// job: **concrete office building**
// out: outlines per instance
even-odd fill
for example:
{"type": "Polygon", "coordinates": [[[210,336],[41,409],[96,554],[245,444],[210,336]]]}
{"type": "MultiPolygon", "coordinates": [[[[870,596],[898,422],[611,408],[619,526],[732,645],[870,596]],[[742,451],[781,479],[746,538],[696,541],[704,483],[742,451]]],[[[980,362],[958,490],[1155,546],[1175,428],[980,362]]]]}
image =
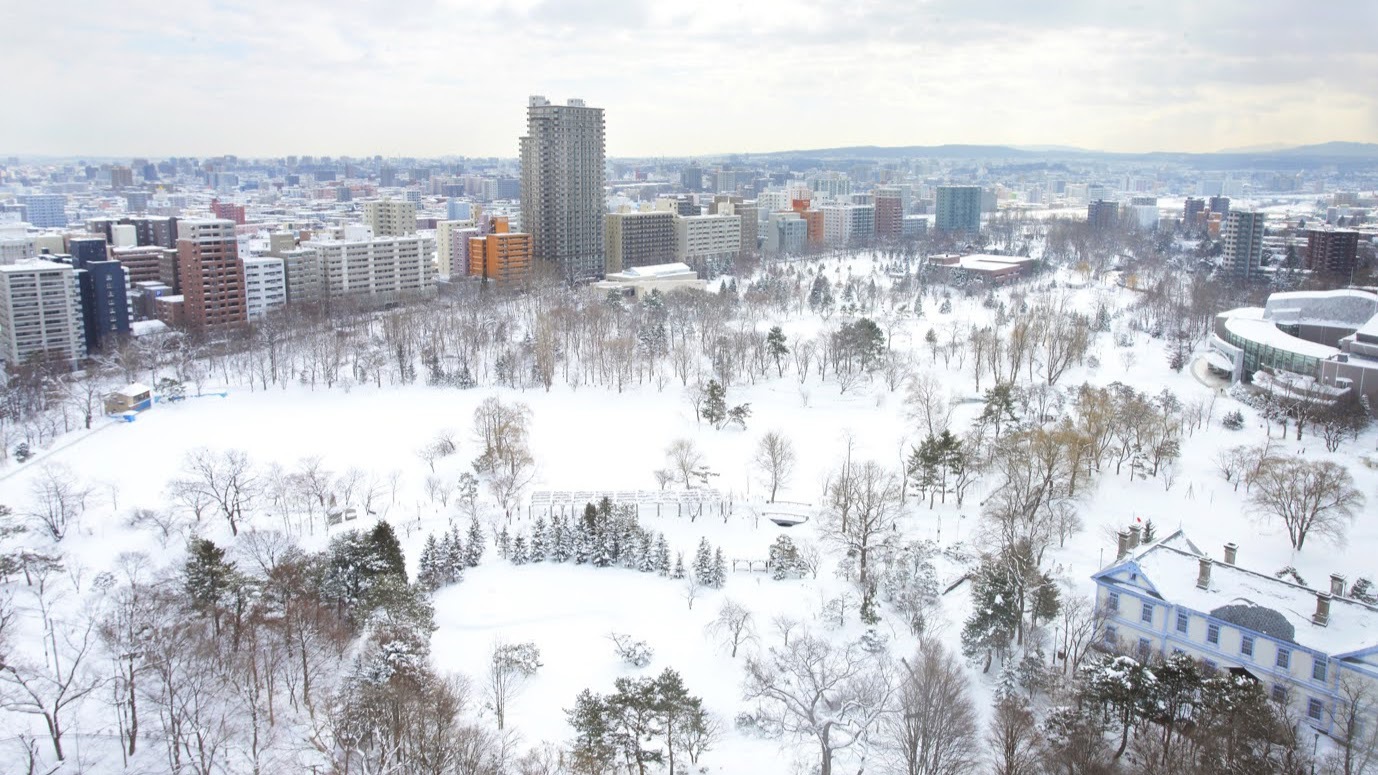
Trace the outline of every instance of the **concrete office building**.
{"type": "Polygon", "coordinates": [[[1189,229],[1194,229],[1204,225],[1206,205],[1205,199],[1193,197],[1189,197],[1184,200],[1183,213],[1183,227],[1189,229]]]}
{"type": "Polygon", "coordinates": [[[19,196],[18,200],[26,209],[26,221],[37,228],[58,228],[65,227],[68,223],[65,210],[67,198],[62,194],[32,194],[19,196]]]}
{"type": "Polygon", "coordinates": [[[324,281],[319,252],[310,247],[303,247],[283,252],[279,257],[283,259],[288,302],[297,303],[305,303],[321,301],[324,281]]]}
{"type": "Polygon", "coordinates": [[[1250,279],[1259,273],[1262,257],[1265,217],[1263,212],[1234,210],[1227,213],[1221,232],[1224,241],[1223,264],[1228,273],[1238,279],[1250,279]]]}
{"type": "Polygon", "coordinates": [[[570,99],[565,106],[553,105],[542,96],[531,96],[528,103],[527,133],[520,141],[521,171],[521,207],[524,230],[531,234],[535,259],[556,263],[567,278],[577,280],[597,278],[604,272],[604,117],[602,109],[587,107],[581,99],[570,99]]]}
{"type": "Polygon", "coordinates": [[[606,215],[605,233],[605,273],[615,273],[634,267],[670,263],[676,254],[675,214],[667,211],[648,211],[650,212],[614,213],[606,215]]]}
{"type": "Polygon", "coordinates": [[[1352,273],[1356,265],[1359,232],[1350,230],[1312,229],[1306,231],[1307,237],[1307,246],[1304,266],[1308,270],[1346,276],[1352,273]]]}
{"type": "Polygon", "coordinates": [[[244,291],[244,268],[239,256],[234,222],[227,219],[179,220],[178,257],[178,270],[185,323],[194,328],[218,329],[244,325],[247,321],[244,291]]]}
{"type": "Polygon", "coordinates": [[[675,216],[676,254],[677,261],[687,265],[701,273],[705,273],[710,269],[722,270],[741,253],[741,218],[734,215],[700,215],[687,217],[675,216]]]}
{"type": "Polygon", "coordinates": [[[55,358],[73,366],[87,355],[78,283],[75,276],[75,269],[69,265],[37,258],[28,258],[0,267],[0,353],[7,365],[16,365],[36,356],[55,358]]]}
{"type": "Polygon", "coordinates": [[[982,191],[979,186],[939,186],[936,191],[936,213],[935,228],[939,231],[972,234],[978,233],[980,229],[982,191]]]}
{"type": "Polygon", "coordinates": [[[129,277],[127,272],[118,261],[101,259],[76,263],[79,290],[83,313],[84,335],[88,352],[95,352],[108,346],[120,336],[130,333],[131,314],[129,277]]]}
{"type": "Polygon", "coordinates": [[[409,201],[386,199],[362,202],[363,222],[371,228],[375,237],[400,236],[408,236],[416,233],[416,204],[409,201]]]}
{"type": "Polygon", "coordinates": [[[243,259],[246,314],[249,320],[258,319],[271,310],[287,304],[287,295],[284,259],[270,256],[258,256],[243,259]]]}

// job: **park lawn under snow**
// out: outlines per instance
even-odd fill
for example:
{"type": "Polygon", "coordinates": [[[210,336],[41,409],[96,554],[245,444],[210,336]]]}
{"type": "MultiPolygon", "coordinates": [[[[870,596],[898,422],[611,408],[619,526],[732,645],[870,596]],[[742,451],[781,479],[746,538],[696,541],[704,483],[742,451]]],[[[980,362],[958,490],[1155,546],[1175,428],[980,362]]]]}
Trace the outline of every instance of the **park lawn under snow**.
{"type": "MultiPolygon", "coordinates": [[[[200,447],[245,450],[256,465],[293,467],[302,457],[317,456],[336,474],[354,466],[383,479],[400,471],[396,493],[386,492],[380,513],[397,527],[413,571],[425,536],[446,530],[458,511],[428,501],[423,486],[429,471],[416,452],[444,429],[455,431],[461,450],[436,464],[436,473],[454,480],[478,452],[470,432],[474,407],[489,394],[529,404],[537,478],[529,490],[651,490],[671,439],[692,438],[718,476],[713,485],[734,499],[731,518],[642,518],[646,527],[665,532],[672,551],[690,556],[703,536],[730,558],[762,560],[781,529],[752,515],[763,490],[750,465],[760,434],[777,428],[794,442],[799,464],[781,499],[817,504],[825,475],[840,463],[850,434],[856,460],[872,459],[894,468],[920,438],[903,410],[903,391],[889,392],[879,379],[843,393],[811,374],[802,390],[791,369],[781,378],[729,389],[728,404],[750,402],[753,410],[747,431],[698,424],[677,380],[659,390],[649,383],[618,393],[610,389],[557,385],[550,391],[356,386],[350,390],[244,389],[157,407],[136,419],[58,441],[52,452],[0,474],[0,502],[24,510],[35,469],[51,463],[65,464],[98,489],[98,503],[61,547],[90,576],[113,566],[120,551],[147,551],[160,562],[179,562],[180,540],[162,548],[149,532],[127,528],[124,517],[135,507],[160,507],[187,451],[200,447]]],[[[704,590],[690,611],[680,583],[626,570],[546,563],[516,567],[496,558],[491,545],[482,566],[468,572],[462,584],[438,592],[433,653],[439,668],[477,677],[495,641],[537,643],[546,664],[511,705],[508,722],[528,744],[571,737],[563,715],[581,689],[610,692],[613,680],[632,671],[617,660],[607,635],[616,630],[647,641],[657,653],[644,675],[674,667],[724,726],[725,738],[703,761],[716,772],[790,773],[814,751],[807,741],[770,741],[737,733],[731,720],[748,706],[741,700],[741,655],[734,661],[703,629],[726,597],[753,609],[763,646],[774,642],[773,616],[815,619],[823,602],[849,588],[833,576],[834,555],[817,578],[778,582],[761,573],[731,572],[725,590],[704,590]]],[[[1082,593],[1091,593],[1090,574],[1114,556],[1114,532],[1137,519],[1152,519],[1162,535],[1181,526],[1199,546],[1215,556],[1228,540],[1240,544],[1240,564],[1268,573],[1290,564],[1315,586],[1331,573],[1372,576],[1378,525],[1369,508],[1342,545],[1310,544],[1300,555],[1292,552],[1281,529],[1249,517],[1243,495],[1216,472],[1213,457],[1223,447],[1263,441],[1262,423],[1245,407],[1246,429],[1232,433],[1214,425],[1185,438],[1172,489],[1160,478],[1136,481],[1106,470],[1079,509],[1086,528],[1053,556],[1059,574],[1082,593]]],[[[1119,348],[1104,334],[1091,347],[1101,365],[1073,369],[1058,386],[1122,381],[1152,395],[1167,387],[1185,401],[1214,392],[1186,371],[1171,373],[1162,344],[1139,334],[1133,348],[1119,348]]],[[[951,315],[927,303],[924,319],[904,321],[895,331],[893,346],[913,349],[917,369],[936,373],[956,401],[977,398],[969,361],[960,374],[933,363],[922,339],[927,329],[989,318],[979,299],[955,298],[951,315]]],[[[987,485],[978,483],[960,511],[951,503],[933,510],[910,500],[899,526],[906,539],[937,538],[941,519],[943,544],[973,537],[987,485]]],[[[964,586],[947,595],[932,631],[954,649],[968,603],[964,586]]],[[[1374,499],[1378,475],[1359,464],[1356,456],[1375,442],[1372,432],[1333,456],[1349,465],[1362,492],[1374,499]]],[[[1127,305],[1132,292],[1104,287],[1073,290],[1077,304],[1089,310],[1099,297],[1127,305]]],[[[792,340],[824,327],[814,315],[779,322],[792,340]]],[[[1318,438],[1283,442],[1279,449],[1309,457],[1326,455],[1318,438]]],[[[887,621],[881,627],[899,655],[911,650],[914,641],[887,621]]],[[[281,518],[259,512],[250,522],[257,529],[282,529],[281,518]]],[[[980,404],[963,403],[954,415],[959,429],[971,422],[980,404]]],[[[819,540],[814,523],[786,529],[795,540],[819,540]]],[[[326,543],[320,524],[299,539],[313,549],[326,543]]],[[[225,526],[210,522],[201,528],[208,538],[230,541],[225,526]]],[[[1239,404],[1222,394],[1213,409],[1216,421],[1239,404]]],[[[524,507],[509,519],[513,532],[530,528],[524,507]]],[[[862,634],[853,613],[839,638],[862,634]]],[[[94,720],[72,728],[77,735],[103,731],[94,720]]],[[[489,503],[488,524],[505,522],[489,503]]],[[[368,526],[369,517],[331,531],[368,526]]],[[[985,697],[994,674],[978,679],[985,697]]],[[[959,571],[943,566],[944,583],[959,571]]]]}

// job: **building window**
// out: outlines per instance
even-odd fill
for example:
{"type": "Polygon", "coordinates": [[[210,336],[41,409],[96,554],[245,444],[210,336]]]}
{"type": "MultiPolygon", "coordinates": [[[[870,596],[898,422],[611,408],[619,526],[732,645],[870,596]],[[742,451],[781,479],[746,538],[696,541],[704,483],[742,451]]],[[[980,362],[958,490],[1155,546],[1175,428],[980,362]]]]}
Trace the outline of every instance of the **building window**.
{"type": "Polygon", "coordinates": [[[1219,638],[1220,630],[1219,625],[1211,624],[1208,627],[1206,639],[1208,643],[1219,645],[1219,638]]]}
{"type": "Polygon", "coordinates": [[[1112,592],[1107,594],[1106,601],[1106,606],[1109,611],[1117,612],[1119,609],[1119,594],[1112,592]]]}
{"type": "Polygon", "coordinates": [[[1108,646],[1115,647],[1118,642],[1118,632],[1116,627],[1112,625],[1107,625],[1104,632],[1104,643],[1108,646]]]}
{"type": "Polygon", "coordinates": [[[1142,603],[1141,614],[1141,622],[1152,623],[1154,607],[1151,603],[1142,603]]]}
{"type": "Polygon", "coordinates": [[[1309,718],[1318,721],[1322,720],[1324,706],[1321,700],[1313,698],[1308,700],[1307,714],[1309,718]]]}
{"type": "Polygon", "coordinates": [[[1286,669],[1290,667],[1290,652],[1288,649],[1278,648],[1276,655],[1275,662],[1276,667],[1286,669]]]}
{"type": "Polygon", "coordinates": [[[1189,617],[1185,612],[1178,611],[1176,619],[1176,628],[1179,633],[1187,633],[1188,629],[1189,617]]]}
{"type": "Polygon", "coordinates": [[[1325,681],[1327,673],[1327,663],[1323,657],[1314,657],[1312,675],[1313,679],[1317,681],[1325,681]]]}
{"type": "Polygon", "coordinates": [[[1281,684],[1274,684],[1271,691],[1271,699],[1278,704],[1286,704],[1288,692],[1287,688],[1281,684]]]}
{"type": "Polygon", "coordinates": [[[1218,665],[1214,660],[1206,659],[1202,661],[1204,665],[1207,668],[1208,672],[1216,672],[1218,665]]]}
{"type": "Polygon", "coordinates": [[[1138,641],[1138,650],[1141,657],[1146,657],[1150,652],[1152,647],[1149,639],[1140,637],[1138,641]]]}
{"type": "Polygon", "coordinates": [[[1254,638],[1250,636],[1243,636],[1241,642],[1241,654],[1245,656],[1253,656],[1254,638]]]}

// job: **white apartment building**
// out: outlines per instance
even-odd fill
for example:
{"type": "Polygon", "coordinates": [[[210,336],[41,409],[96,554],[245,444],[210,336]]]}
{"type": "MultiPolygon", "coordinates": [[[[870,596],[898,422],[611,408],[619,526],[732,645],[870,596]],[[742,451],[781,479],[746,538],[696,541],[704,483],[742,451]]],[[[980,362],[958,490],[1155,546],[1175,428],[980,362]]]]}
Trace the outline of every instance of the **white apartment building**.
{"type": "Polygon", "coordinates": [[[86,356],[85,333],[78,286],[74,268],[68,265],[35,258],[26,258],[0,268],[0,354],[7,364],[18,364],[33,356],[44,353],[74,364],[86,356]]]}
{"type": "Polygon", "coordinates": [[[724,264],[736,258],[741,251],[741,217],[736,215],[699,215],[695,216],[675,216],[676,260],[698,270],[709,264],[724,264]]]}
{"type": "Polygon", "coordinates": [[[439,275],[451,278],[455,273],[454,268],[459,267],[458,274],[463,275],[467,266],[469,237],[480,236],[472,218],[467,220],[447,220],[438,222],[435,231],[437,267],[439,275]]]}
{"type": "Polygon", "coordinates": [[[379,237],[390,236],[408,236],[416,233],[416,203],[409,201],[385,199],[362,202],[364,223],[371,227],[374,235],[379,237]]]}
{"type": "MultiPolygon", "coordinates": [[[[1238,546],[1226,543],[1219,563],[1193,544],[1181,531],[1140,547],[1138,526],[1120,533],[1117,559],[1092,577],[1097,585],[1096,604],[1106,617],[1101,639],[1106,646],[1145,659],[1181,651],[1213,668],[1257,679],[1275,701],[1295,708],[1303,719],[1320,733],[1335,733],[1337,706],[1351,687],[1366,686],[1370,694],[1378,688],[1378,608],[1349,596],[1344,576],[1331,575],[1329,589],[1317,590],[1237,565],[1238,546]]],[[[1364,709],[1363,725],[1378,723],[1373,706],[1364,709]]]]}
{"type": "Polygon", "coordinates": [[[344,239],[311,241],[302,245],[317,252],[322,294],[329,297],[362,296],[381,302],[416,296],[434,295],[436,271],[434,263],[435,243],[433,239],[421,236],[367,238],[352,227],[346,227],[344,239]]]}
{"type": "Polygon", "coordinates": [[[245,277],[245,301],[247,317],[251,320],[258,319],[271,309],[285,305],[287,301],[287,291],[284,258],[262,256],[242,259],[245,277]]]}
{"type": "Polygon", "coordinates": [[[873,205],[825,205],[817,209],[823,213],[824,223],[824,243],[831,245],[845,245],[853,241],[869,241],[875,236],[875,218],[873,205]]]}

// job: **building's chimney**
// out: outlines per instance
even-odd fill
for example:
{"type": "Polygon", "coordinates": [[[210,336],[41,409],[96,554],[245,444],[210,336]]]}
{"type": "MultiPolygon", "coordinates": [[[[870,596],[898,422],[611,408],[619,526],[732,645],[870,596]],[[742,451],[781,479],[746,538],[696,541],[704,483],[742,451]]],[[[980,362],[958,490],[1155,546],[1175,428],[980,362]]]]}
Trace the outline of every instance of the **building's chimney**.
{"type": "Polygon", "coordinates": [[[1141,533],[1142,527],[1136,524],[1130,526],[1129,531],[1130,532],[1129,547],[1131,551],[1135,549],[1140,545],[1141,533]]]}
{"type": "Polygon", "coordinates": [[[1129,551],[1129,535],[1128,531],[1122,530],[1117,533],[1117,560],[1123,560],[1127,555],[1129,551]]]}
{"type": "Polygon", "coordinates": [[[1334,597],[1344,597],[1346,590],[1346,580],[1344,576],[1339,574],[1332,574],[1330,577],[1330,594],[1334,597]]]}
{"type": "Polygon", "coordinates": [[[1313,623],[1320,626],[1327,626],[1330,613],[1330,604],[1332,596],[1326,593],[1317,593],[1317,602],[1316,611],[1313,617],[1313,623]]]}
{"type": "Polygon", "coordinates": [[[1236,565],[1237,551],[1238,547],[1235,543],[1231,542],[1224,545],[1224,563],[1231,565],[1236,565]]]}
{"type": "Polygon", "coordinates": [[[1199,571],[1197,583],[1197,587],[1201,589],[1206,589],[1209,587],[1211,572],[1212,560],[1208,557],[1201,557],[1199,560],[1199,571]]]}

